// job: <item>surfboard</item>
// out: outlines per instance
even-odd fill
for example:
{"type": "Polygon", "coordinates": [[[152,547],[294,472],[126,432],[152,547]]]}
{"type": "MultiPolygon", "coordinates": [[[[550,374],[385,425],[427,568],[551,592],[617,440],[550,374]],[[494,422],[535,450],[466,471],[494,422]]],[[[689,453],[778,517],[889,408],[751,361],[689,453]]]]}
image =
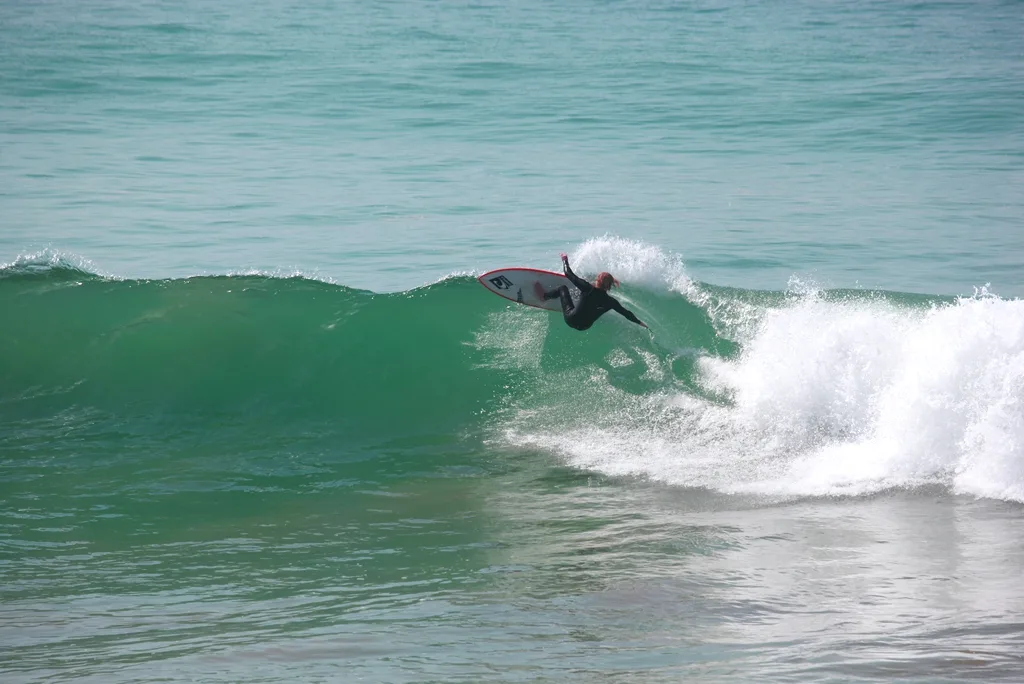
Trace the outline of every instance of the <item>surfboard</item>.
{"type": "Polygon", "coordinates": [[[534,287],[539,283],[545,291],[550,291],[564,285],[569,287],[575,298],[578,297],[574,287],[563,274],[544,270],[528,268],[505,268],[491,271],[478,276],[478,281],[488,290],[506,299],[528,306],[554,311],[561,312],[561,304],[559,299],[544,300],[538,297],[534,287]]]}

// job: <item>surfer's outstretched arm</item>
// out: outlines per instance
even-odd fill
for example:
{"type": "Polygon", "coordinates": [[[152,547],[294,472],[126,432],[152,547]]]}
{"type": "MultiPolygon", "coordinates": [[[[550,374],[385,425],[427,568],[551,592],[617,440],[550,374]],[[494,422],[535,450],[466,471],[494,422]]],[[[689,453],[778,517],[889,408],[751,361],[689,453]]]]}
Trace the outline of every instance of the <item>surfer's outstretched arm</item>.
{"type": "Polygon", "coordinates": [[[564,275],[583,293],[585,293],[594,288],[592,284],[574,274],[569,266],[567,255],[563,253],[560,255],[562,259],[564,275]]]}
{"type": "Polygon", "coordinates": [[[609,296],[609,298],[613,303],[613,307],[616,311],[627,319],[645,328],[649,329],[648,326],[635,316],[635,314],[621,305],[615,298],[609,296]]]}

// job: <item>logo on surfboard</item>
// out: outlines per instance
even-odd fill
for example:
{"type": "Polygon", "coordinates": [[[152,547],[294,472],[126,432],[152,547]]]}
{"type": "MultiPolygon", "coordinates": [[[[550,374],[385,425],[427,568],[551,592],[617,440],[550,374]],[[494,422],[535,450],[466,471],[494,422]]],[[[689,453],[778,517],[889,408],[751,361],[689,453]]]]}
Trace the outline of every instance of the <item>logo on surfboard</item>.
{"type": "Polygon", "coordinates": [[[489,282],[493,284],[497,288],[501,290],[506,290],[511,288],[513,284],[506,276],[502,275],[497,277],[489,279],[489,282]]]}
{"type": "Polygon", "coordinates": [[[557,298],[545,299],[546,292],[553,292],[563,285],[572,289],[572,284],[563,274],[539,269],[515,267],[496,269],[477,276],[478,283],[490,292],[517,304],[554,311],[561,313],[561,303],[557,298]]]}

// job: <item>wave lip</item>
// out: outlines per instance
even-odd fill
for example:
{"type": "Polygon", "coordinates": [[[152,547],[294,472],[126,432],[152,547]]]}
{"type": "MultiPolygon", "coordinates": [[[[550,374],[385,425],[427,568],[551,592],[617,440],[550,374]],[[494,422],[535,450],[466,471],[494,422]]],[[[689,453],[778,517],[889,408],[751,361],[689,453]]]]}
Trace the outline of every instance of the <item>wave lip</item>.
{"type": "Polygon", "coordinates": [[[0,263],[0,281],[22,278],[43,278],[53,280],[80,279],[118,279],[114,275],[101,272],[94,263],[78,255],[53,249],[46,249],[36,252],[21,254],[12,262],[0,263]]]}

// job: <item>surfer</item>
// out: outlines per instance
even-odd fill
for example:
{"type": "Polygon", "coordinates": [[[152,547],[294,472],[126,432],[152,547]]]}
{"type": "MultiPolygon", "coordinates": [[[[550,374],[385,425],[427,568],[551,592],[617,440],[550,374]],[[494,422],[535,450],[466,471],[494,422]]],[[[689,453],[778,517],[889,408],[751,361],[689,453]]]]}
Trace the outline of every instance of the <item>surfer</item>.
{"type": "Polygon", "coordinates": [[[563,285],[551,291],[545,291],[539,282],[535,285],[538,297],[547,300],[558,298],[561,302],[565,322],[571,327],[581,332],[590,328],[597,319],[609,310],[614,310],[629,320],[642,326],[648,328],[645,324],[607,292],[614,286],[619,284],[610,273],[604,272],[598,274],[593,285],[573,273],[569,265],[567,255],[562,252],[561,257],[565,276],[581,291],[579,303],[574,303],[567,286],[563,285]]]}

